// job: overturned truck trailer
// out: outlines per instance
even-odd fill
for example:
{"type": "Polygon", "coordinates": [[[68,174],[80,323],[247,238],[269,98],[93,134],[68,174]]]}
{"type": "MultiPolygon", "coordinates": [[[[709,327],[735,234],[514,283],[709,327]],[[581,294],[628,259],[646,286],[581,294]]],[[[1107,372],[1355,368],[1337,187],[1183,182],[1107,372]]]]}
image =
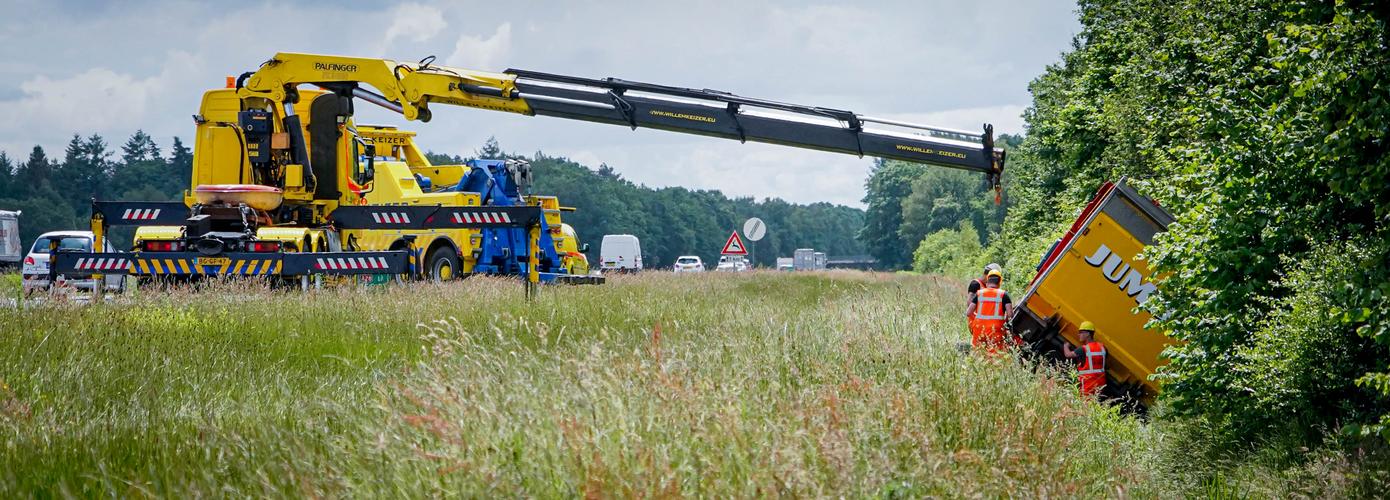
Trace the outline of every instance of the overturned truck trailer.
{"type": "Polygon", "coordinates": [[[1108,356],[1106,363],[1108,382],[1102,395],[1112,398],[1125,398],[1144,405],[1151,404],[1160,387],[1149,378],[1163,362],[1159,354],[1172,340],[1161,332],[1147,329],[1145,325],[1153,316],[1138,308],[1157,290],[1147,263],[1135,257],[1174,221],[1172,216],[1151,200],[1138,194],[1122,180],[1104,184],[1063,237],[1045,254],[1039,269],[1008,320],[1013,332],[1022,336],[1034,352],[1050,359],[1061,360],[1062,343],[1079,344],[1077,326],[1084,320],[1096,324],[1096,338],[1105,345],[1108,356]]]}

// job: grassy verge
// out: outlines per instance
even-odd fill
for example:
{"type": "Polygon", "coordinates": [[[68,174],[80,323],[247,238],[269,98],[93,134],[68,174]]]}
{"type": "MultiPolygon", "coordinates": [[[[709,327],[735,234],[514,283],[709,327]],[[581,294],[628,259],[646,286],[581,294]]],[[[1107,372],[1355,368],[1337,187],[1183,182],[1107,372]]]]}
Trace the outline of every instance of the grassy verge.
{"type": "Polygon", "coordinates": [[[18,297],[22,290],[22,276],[17,272],[0,272],[0,299],[9,299],[18,297]]]}
{"type": "Polygon", "coordinates": [[[701,276],[643,275],[618,277],[603,287],[547,287],[535,305],[526,304],[515,282],[474,279],[442,286],[290,293],[233,285],[215,291],[154,293],[94,306],[49,305],[0,310],[0,435],[0,495],[8,497],[50,493],[80,495],[332,495],[413,496],[463,492],[471,496],[651,495],[748,496],[984,495],[1073,496],[1153,495],[1168,492],[1152,465],[1164,436],[1107,408],[1078,401],[1073,388],[1008,361],[962,356],[954,346],[964,337],[957,286],[930,278],[852,273],[717,275],[701,276]]]}

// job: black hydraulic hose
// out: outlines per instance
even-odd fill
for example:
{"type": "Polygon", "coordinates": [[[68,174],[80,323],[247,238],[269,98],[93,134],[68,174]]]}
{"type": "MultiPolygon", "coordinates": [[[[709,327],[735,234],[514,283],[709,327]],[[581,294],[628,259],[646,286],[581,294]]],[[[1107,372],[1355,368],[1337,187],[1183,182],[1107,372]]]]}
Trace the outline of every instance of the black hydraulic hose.
{"type": "MultiPolygon", "coordinates": [[[[241,167],[246,161],[246,142],[242,131],[238,125],[228,122],[215,122],[214,125],[222,126],[230,128],[235,132],[239,142],[238,183],[244,184],[244,172],[241,167]]],[[[255,182],[254,176],[255,174],[253,168],[253,182],[255,182]]]]}
{"type": "Polygon", "coordinates": [[[235,88],[238,90],[244,87],[244,81],[254,74],[251,72],[244,72],[237,78],[235,84],[235,88]]]}

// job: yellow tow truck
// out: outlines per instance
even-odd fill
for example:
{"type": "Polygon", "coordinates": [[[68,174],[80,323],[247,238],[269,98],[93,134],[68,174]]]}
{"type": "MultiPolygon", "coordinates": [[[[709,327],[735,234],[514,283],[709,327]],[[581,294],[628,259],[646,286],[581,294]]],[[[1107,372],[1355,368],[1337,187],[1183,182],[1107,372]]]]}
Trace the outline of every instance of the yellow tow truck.
{"type": "Polygon", "coordinates": [[[593,282],[572,229],[562,224],[558,200],[528,194],[529,168],[494,159],[481,170],[432,166],[410,142],[394,144],[403,134],[356,125],[353,106],[363,103],[384,107],[408,120],[430,121],[433,106],[445,105],[661,130],[930,164],[981,173],[998,191],[1006,154],[994,146],[992,126],[985,125],[982,132],[953,130],[867,116],[849,111],[748,98],[721,91],[666,86],[611,78],[593,79],[514,69],[492,72],[437,66],[432,56],[412,64],[385,59],[283,52],[204,95],[197,114],[192,188],[181,202],[93,201],[92,230],[99,238],[112,225],[145,227],[132,253],[96,251],[56,256],[54,266],[62,272],[94,271],[149,276],[262,275],[306,278],[311,275],[404,275],[444,279],[468,272],[526,276],[528,281],[593,282]]]}

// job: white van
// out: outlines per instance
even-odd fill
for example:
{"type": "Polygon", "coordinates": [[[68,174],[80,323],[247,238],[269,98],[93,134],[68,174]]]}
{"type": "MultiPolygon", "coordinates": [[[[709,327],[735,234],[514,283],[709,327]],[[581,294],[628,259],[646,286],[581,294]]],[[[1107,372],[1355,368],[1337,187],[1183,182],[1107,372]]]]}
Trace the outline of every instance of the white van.
{"type": "Polygon", "coordinates": [[[640,242],[636,236],[625,234],[609,235],[603,236],[600,252],[600,270],[604,272],[635,272],[643,269],[643,263],[640,242]]]}

